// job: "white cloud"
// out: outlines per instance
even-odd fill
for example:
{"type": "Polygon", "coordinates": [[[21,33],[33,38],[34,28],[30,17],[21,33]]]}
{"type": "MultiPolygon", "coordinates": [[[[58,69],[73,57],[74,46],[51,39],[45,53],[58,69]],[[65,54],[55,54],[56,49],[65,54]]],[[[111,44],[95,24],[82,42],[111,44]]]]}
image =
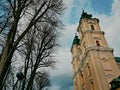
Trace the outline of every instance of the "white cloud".
{"type": "Polygon", "coordinates": [[[65,9],[64,13],[65,13],[63,17],[63,20],[67,21],[69,19],[71,11],[72,5],[73,7],[73,1],[75,0],[63,0],[63,1],[65,5],[65,9]]]}
{"type": "MultiPolygon", "coordinates": [[[[78,6],[76,7],[81,7],[87,3],[89,3],[88,5],[89,9],[87,8],[86,8],[88,12],[89,13],[93,13],[93,17],[95,17],[99,19],[100,20],[100,24],[101,30],[105,32],[105,38],[107,39],[108,45],[114,49],[115,56],[120,56],[120,34],[119,36],[120,32],[120,9],[119,4],[120,6],[120,0],[114,0],[113,4],[112,2],[112,6],[111,10],[112,8],[111,16],[108,16],[104,14],[100,15],[100,14],[94,12],[90,5],[91,5],[90,2],[86,2],[89,0],[79,0],[82,6],[78,6]]],[[[69,44],[73,45],[72,44],[73,39],[78,26],[78,24],[67,24],[65,28],[65,30],[63,30],[63,34],[64,34],[60,40],[62,45],[61,49],[60,47],[57,54],[57,60],[59,60],[59,61],[56,65],[57,70],[52,70],[51,72],[52,74],[50,75],[54,76],[58,76],[64,74],[64,75],[67,74],[71,74],[72,76],[72,67],[71,60],[72,60],[70,52],[70,48],[71,48],[69,44]]],[[[73,0],[67,0],[63,1],[65,2],[68,8],[64,19],[69,19],[70,13],[71,13],[71,9],[73,4],[73,0]]],[[[78,8],[77,12],[80,17],[79,10],[82,8],[78,8]]]]}
{"type": "Polygon", "coordinates": [[[68,25],[66,26],[64,31],[63,34],[63,35],[60,39],[61,46],[58,50],[56,54],[57,55],[55,59],[59,62],[56,63],[56,69],[51,71],[50,74],[51,72],[51,77],[56,76],[62,75],[65,74],[63,75],[67,74],[71,74],[72,76],[72,66],[71,62],[72,60],[70,51],[72,43],[73,37],[74,39],[76,29],[78,25],[77,24],[75,25],[68,25]],[[68,45],[69,44],[71,45],[68,45]]]}
{"type": "Polygon", "coordinates": [[[120,0],[113,0],[112,7],[112,14],[117,15],[119,15],[120,17],[120,0]]]}
{"type": "Polygon", "coordinates": [[[66,7],[70,9],[70,8],[72,5],[74,0],[63,0],[64,3],[66,7]]]}
{"type": "Polygon", "coordinates": [[[72,68],[70,64],[71,62],[71,56],[69,50],[65,48],[60,48],[57,54],[56,60],[58,60],[58,62],[56,64],[56,69],[53,70],[49,73],[51,73],[51,77],[52,77],[68,74],[66,73],[71,73],[72,74],[71,70],[72,72],[71,68],[72,70],[72,68]]]}
{"type": "MultiPolygon", "coordinates": [[[[119,46],[120,44],[120,34],[119,36],[120,31],[119,29],[120,27],[119,22],[120,24],[120,19],[118,15],[119,13],[119,11],[118,10],[120,10],[117,6],[120,5],[120,0],[114,0],[113,4],[112,5],[112,12],[110,13],[114,13],[110,16],[107,16],[104,14],[101,15],[96,13],[96,14],[92,16],[97,17],[98,17],[100,21],[101,30],[105,32],[105,36],[107,40],[109,46],[115,49],[115,55],[118,56],[120,52],[119,46]],[[115,9],[119,9],[117,10],[115,9]]],[[[71,59],[70,49],[72,44],[72,41],[73,39],[78,26],[78,24],[67,24],[64,31],[63,30],[63,35],[61,39],[60,39],[62,46],[63,47],[59,48],[57,56],[57,60],[60,61],[56,64],[56,68],[58,68],[54,71],[51,71],[54,73],[51,75],[59,75],[68,73],[68,72],[72,74],[71,71],[72,66],[71,63],[72,57],[71,59]],[[71,45],[67,45],[70,44],[71,44],[71,45]]],[[[72,2],[70,2],[66,0],[65,1],[63,1],[67,3],[65,4],[69,6],[67,7],[71,9],[73,1],[74,0],[69,0],[72,2]]],[[[79,1],[84,4],[86,3],[86,1],[82,2],[83,1],[79,1]]],[[[91,11],[92,13],[92,8],[91,11]]]]}
{"type": "Polygon", "coordinates": [[[62,46],[63,47],[67,47],[71,48],[69,46],[73,45],[72,44],[72,41],[74,37],[76,32],[77,32],[76,29],[77,31],[78,24],[69,24],[71,25],[66,25],[63,32],[63,36],[60,38],[62,46]],[[71,45],[67,45],[70,43],[71,45]],[[64,43],[63,44],[63,42],[64,42],[64,43]]]}
{"type": "Polygon", "coordinates": [[[91,1],[85,0],[63,0],[64,3],[66,7],[65,12],[63,18],[63,22],[68,23],[72,17],[73,18],[76,19],[76,17],[80,17],[80,15],[82,12],[82,8],[87,11],[92,11],[92,8],[90,8],[91,4],[91,1]],[[71,14],[73,11],[72,12],[73,7],[74,9],[75,12],[73,13],[76,15],[71,17],[71,14]]]}
{"type": "Polygon", "coordinates": [[[120,17],[119,19],[120,15],[120,7],[118,7],[120,4],[120,0],[114,0],[114,2],[112,4],[112,10],[111,14],[112,12],[111,16],[103,15],[95,15],[98,16],[98,17],[100,21],[101,30],[105,32],[105,36],[107,40],[109,46],[114,49],[114,52],[115,56],[120,56],[120,46],[119,48],[120,42],[120,34],[119,36],[120,32],[120,17]]]}

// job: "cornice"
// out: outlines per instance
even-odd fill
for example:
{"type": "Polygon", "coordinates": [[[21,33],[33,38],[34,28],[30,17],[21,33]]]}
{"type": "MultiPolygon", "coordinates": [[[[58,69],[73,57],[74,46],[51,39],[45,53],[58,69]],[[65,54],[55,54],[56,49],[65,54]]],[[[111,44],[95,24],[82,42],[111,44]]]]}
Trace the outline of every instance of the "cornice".
{"type": "Polygon", "coordinates": [[[102,51],[109,51],[113,52],[113,49],[108,47],[104,47],[94,46],[90,46],[92,47],[88,47],[85,52],[84,54],[80,59],[81,63],[80,64],[76,70],[73,76],[73,80],[74,78],[79,71],[82,71],[82,69],[81,69],[83,66],[86,60],[85,60],[87,56],[89,53],[89,51],[93,50],[102,51]]]}
{"type": "MultiPolygon", "coordinates": [[[[86,33],[90,33],[103,34],[104,36],[105,32],[104,31],[94,30],[87,30],[83,31],[83,33],[85,35],[86,33]]],[[[80,43],[81,45],[81,43],[84,39],[84,37],[85,36],[81,37],[80,43]]]]}
{"type": "Polygon", "coordinates": [[[83,31],[83,34],[88,33],[99,33],[104,34],[104,31],[94,30],[87,30],[83,31]]]}

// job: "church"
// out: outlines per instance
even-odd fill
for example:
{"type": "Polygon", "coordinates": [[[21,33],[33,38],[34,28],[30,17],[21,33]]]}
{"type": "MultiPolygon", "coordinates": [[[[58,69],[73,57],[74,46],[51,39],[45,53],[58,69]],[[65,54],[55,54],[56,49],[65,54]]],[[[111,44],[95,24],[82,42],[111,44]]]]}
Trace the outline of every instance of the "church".
{"type": "Polygon", "coordinates": [[[109,47],[109,46],[104,36],[105,33],[101,29],[99,25],[99,19],[97,18],[92,18],[92,15],[90,14],[86,14],[88,13],[83,11],[85,10],[83,10],[79,23],[77,30],[79,36],[75,35],[72,45],[71,49],[72,59],[73,75],[74,90],[120,90],[120,57],[115,57],[113,53],[113,49],[109,47]]]}

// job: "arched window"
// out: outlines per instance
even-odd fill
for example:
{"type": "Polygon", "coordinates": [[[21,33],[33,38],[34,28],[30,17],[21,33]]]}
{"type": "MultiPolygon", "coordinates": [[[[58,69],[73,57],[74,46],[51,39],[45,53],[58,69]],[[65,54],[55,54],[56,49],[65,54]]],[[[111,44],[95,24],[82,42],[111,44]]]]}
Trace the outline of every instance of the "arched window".
{"type": "Polygon", "coordinates": [[[91,90],[94,90],[94,85],[92,81],[91,84],[91,90]]]}
{"type": "Polygon", "coordinates": [[[100,46],[100,42],[97,40],[96,42],[97,46],[100,46]]]}
{"type": "Polygon", "coordinates": [[[83,45],[84,49],[86,49],[86,45],[84,41],[83,45]]]}
{"type": "Polygon", "coordinates": [[[89,64],[87,64],[88,75],[90,76],[91,74],[91,72],[89,64]]]}
{"type": "Polygon", "coordinates": [[[91,29],[94,30],[95,30],[94,25],[91,25],[91,29]]]}
{"type": "Polygon", "coordinates": [[[81,79],[82,85],[85,83],[84,77],[82,73],[81,75],[81,79]]]}

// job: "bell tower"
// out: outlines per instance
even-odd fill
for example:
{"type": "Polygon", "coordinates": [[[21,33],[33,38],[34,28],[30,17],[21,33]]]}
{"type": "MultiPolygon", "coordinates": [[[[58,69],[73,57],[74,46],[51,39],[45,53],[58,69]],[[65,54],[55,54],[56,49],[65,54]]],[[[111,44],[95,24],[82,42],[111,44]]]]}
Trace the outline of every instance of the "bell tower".
{"type": "Polygon", "coordinates": [[[96,18],[92,18],[92,15],[87,13],[83,11],[80,20],[79,25],[77,30],[79,34],[80,40],[76,35],[73,41],[72,48],[71,47],[72,58],[73,72],[74,90],[109,90],[112,88],[111,84],[110,84],[112,80],[119,77],[120,75],[120,71],[114,57],[113,53],[113,49],[109,47],[104,36],[104,33],[101,29],[99,25],[99,20],[96,18]]]}

